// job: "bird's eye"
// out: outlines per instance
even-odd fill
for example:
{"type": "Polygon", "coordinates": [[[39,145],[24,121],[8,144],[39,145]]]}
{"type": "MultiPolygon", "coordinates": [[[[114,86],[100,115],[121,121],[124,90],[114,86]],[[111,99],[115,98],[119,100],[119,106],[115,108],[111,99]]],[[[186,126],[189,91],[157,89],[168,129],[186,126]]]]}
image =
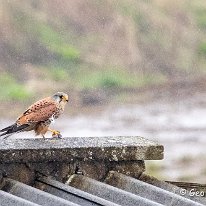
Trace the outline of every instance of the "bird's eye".
{"type": "Polygon", "coordinates": [[[63,96],[63,95],[61,95],[60,97],[62,100],[63,96]]]}

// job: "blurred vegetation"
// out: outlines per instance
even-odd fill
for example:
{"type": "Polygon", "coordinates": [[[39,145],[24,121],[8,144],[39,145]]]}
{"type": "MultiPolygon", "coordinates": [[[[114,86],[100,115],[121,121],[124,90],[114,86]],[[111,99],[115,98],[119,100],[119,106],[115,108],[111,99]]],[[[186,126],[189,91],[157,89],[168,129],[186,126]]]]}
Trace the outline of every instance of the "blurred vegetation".
{"type": "Polygon", "coordinates": [[[57,82],[64,81],[68,81],[68,74],[65,70],[60,67],[61,68],[51,67],[48,69],[47,68],[48,73],[48,77],[52,79],[57,82]]]}
{"type": "Polygon", "coordinates": [[[85,89],[106,88],[104,89],[111,88],[118,88],[141,87],[150,84],[154,84],[162,82],[165,80],[163,76],[155,74],[154,75],[150,74],[145,74],[139,75],[135,73],[129,72],[119,68],[112,67],[110,68],[105,68],[98,70],[94,71],[83,69],[76,72],[73,81],[74,79],[74,84],[77,88],[82,89],[87,88],[85,89]]]}
{"type": "Polygon", "coordinates": [[[5,99],[25,100],[28,96],[33,97],[37,92],[42,94],[59,90],[63,88],[67,90],[78,90],[91,89],[140,88],[150,85],[166,84],[171,81],[176,81],[190,77],[197,78],[205,74],[206,58],[206,2],[202,0],[193,1],[185,0],[181,1],[157,0],[123,0],[101,1],[97,0],[83,1],[54,0],[54,1],[15,0],[11,1],[2,1],[0,8],[0,25],[2,29],[0,33],[0,69],[1,75],[0,79],[1,101],[5,99]]]}
{"type": "Polygon", "coordinates": [[[6,86],[2,87],[1,85],[0,90],[0,100],[6,99],[19,100],[24,100],[24,101],[29,97],[31,97],[30,93],[27,90],[23,84],[17,83],[17,81],[10,75],[6,73],[2,73],[0,77],[0,82],[3,83],[1,84],[6,86]]]}
{"type": "Polygon", "coordinates": [[[164,178],[162,172],[164,169],[164,165],[163,167],[162,163],[159,162],[147,161],[145,162],[146,166],[148,175],[149,174],[151,174],[155,177],[159,179],[165,179],[165,176],[164,178]]]}

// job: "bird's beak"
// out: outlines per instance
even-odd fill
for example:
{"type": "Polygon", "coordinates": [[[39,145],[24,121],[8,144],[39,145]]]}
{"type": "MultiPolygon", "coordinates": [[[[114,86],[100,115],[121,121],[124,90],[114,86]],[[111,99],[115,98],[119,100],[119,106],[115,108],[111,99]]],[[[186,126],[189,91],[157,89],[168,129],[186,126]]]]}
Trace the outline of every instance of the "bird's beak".
{"type": "Polygon", "coordinates": [[[64,96],[65,101],[68,102],[68,96],[64,96]]]}

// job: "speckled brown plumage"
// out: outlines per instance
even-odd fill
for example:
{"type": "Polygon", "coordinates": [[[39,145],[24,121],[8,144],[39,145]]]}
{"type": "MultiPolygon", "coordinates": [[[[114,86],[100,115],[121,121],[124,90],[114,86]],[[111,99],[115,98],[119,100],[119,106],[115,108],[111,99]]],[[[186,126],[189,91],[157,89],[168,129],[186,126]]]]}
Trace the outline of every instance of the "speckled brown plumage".
{"type": "Polygon", "coordinates": [[[60,133],[56,131],[49,129],[49,125],[56,119],[60,116],[61,113],[63,113],[66,102],[68,102],[68,95],[62,92],[59,92],[50,97],[47,97],[34,103],[20,116],[14,124],[1,130],[0,131],[1,132],[3,132],[0,136],[9,136],[14,133],[25,131],[29,131],[34,130],[36,134],[37,135],[41,135],[44,137],[45,134],[48,130],[53,132],[53,135],[56,135],[60,133]]]}

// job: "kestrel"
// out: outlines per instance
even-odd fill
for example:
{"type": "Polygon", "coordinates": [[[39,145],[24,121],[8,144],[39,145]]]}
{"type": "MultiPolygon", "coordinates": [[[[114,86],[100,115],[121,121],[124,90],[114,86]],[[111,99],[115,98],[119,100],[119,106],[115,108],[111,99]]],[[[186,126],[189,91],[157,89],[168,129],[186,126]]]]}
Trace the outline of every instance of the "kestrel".
{"type": "Polygon", "coordinates": [[[17,133],[25,131],[29,131],[34,130],[36,134],[36,135],[40,135],[44,138],[47,131],[51,131],[52,133],[52,137],[57,137],[61,138],[61,135],[59,131],[53,130],[49,128],[50,124],[62,114],[65,106],[68,101],[68,95],[62,92],[58,92],[51,97],[47,97],[38,101],[30,106],[16,121],[15,123],[1,130],[0,131],[1,132],[0,136],[4,136],[4,138],[6,138],[11,135],[17,133]]]}

